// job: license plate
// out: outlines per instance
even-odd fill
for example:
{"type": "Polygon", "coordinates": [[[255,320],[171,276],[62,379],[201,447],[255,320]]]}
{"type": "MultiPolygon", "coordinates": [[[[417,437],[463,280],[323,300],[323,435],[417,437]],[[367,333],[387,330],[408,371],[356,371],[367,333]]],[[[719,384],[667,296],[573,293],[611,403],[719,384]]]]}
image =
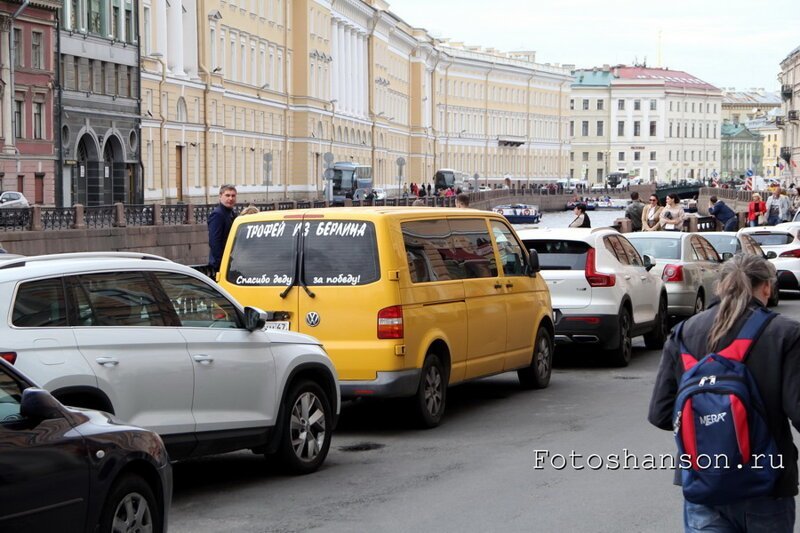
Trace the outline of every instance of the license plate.
{"type": "Polygon", "coordinates": [[[265,323],[264,329],[271,329],[284,330],[288,331],[290,328],[290,321],[271,321],[265,323]]]}

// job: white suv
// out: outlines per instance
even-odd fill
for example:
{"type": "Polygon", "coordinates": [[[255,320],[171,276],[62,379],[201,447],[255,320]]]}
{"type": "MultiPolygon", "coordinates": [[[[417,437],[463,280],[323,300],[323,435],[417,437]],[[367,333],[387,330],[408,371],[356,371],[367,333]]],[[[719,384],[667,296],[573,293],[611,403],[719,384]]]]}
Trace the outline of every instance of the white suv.
{"type": "Polygon", "coordinates": [[[590,229],[569,228],[565,229],[531,229],[517,231],[527,248],[537,252],[542,275],[546,281],[550,290],[555,317],[555,341],[560,344],[593,344],[607,350],[611,363],[624,367],[630,362],[632,351],[632,338],[643,334],[648,348],[654,349],[661,348],[668,332],[667,294],[660,276],[650,272],[655,261],[649,256],[642,257],[625,237],[611,228],[590,229]]]}
{"type": "Polygon", "coordinates": [[[270,314],[252,307],[242,308],[231,296],[205,276],[188,267],[152,255],[105,252],[0,259],[0,357],[15,365],[65,404],[111,412],[126,422],[156,431],[162,436],[172,460],[249,448],[258,453],[280,455],[282,467],[297,474],[316,470],[326,458],[340,406],[339,385],[334,367],[317,339],[301,334],[263,329],[270,314]]]}

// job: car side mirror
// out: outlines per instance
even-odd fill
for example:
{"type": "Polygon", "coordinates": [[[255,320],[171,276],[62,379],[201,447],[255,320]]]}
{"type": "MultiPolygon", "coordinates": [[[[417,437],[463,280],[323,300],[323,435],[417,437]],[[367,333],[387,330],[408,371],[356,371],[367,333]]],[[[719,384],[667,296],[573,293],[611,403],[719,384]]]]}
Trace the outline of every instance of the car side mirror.
{"type": "Polygon", "coordinates": [[[650,255],[646,254],[642,255],[643,265],[648,273],[655,266],[655,262],[654,258],[650,255]]]}
{"type": "Polygon", "coordinates": [[[28,419],[35,421],[40,421],[64,418],[63,406],[47,391],[39,388],[29,387],[23,391],[20,407],[20,415],[28,419]]]}
{"type": "Polygon", "coordinates": [[[250,307],[249,306],[244,308],[245,322],[245,328],[249,331],[256,331],[264,328],[268,316],[266,312],[258,308],[250,307]]]}
{"type": "Polygon", "coordinates": [[[768,259],[772,259],[777,258],[777,253],[773,251],[769,251],[765,254],[765,258],[768,259]]]}
{"type": "Polygon", "coordinates": [[[732,258],[733,257],[733,253],[729,252],[723,252],[721,258],[721,262],[724,262],[732,258]]]}
{"type": "Polygon", "coordinates": [[[527,268],[527,274],[531,277],[535,277],[536,273],[540,271],[540,265],[539,261],[538,254],[535,249],[529,249],[529,258],[527,268]]]}

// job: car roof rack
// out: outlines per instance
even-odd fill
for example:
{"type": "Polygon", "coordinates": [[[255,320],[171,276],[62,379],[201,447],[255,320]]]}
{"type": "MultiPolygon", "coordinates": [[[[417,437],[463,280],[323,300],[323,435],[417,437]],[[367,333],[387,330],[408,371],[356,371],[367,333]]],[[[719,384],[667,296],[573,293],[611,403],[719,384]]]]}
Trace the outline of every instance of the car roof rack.
{"type": "Polygon", "coordinates": [[[27,263],[38,262],[43,262],[67,259],[88,259],[109,258],[130,259],[153,260],[171,262],[171,260],[157,255],[137,252],[120,252],[106,251],[104,252],[81,252],[54,254],[33,256],[22,256],[5,262],[0,255],[0,270],[5,269],[25,266],[27,263]]]}

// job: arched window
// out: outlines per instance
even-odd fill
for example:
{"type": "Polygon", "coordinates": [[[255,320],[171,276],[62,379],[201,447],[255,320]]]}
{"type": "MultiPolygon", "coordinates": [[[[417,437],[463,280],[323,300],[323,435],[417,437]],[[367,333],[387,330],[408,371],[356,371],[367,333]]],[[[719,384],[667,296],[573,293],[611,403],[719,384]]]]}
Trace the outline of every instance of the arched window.
{"type": "Polygon", "coordinates": [[[177,104],[177,121],[184,123],[188,121],[188,114],[187,107],[184,97],[179,97],[177,104]]]}

